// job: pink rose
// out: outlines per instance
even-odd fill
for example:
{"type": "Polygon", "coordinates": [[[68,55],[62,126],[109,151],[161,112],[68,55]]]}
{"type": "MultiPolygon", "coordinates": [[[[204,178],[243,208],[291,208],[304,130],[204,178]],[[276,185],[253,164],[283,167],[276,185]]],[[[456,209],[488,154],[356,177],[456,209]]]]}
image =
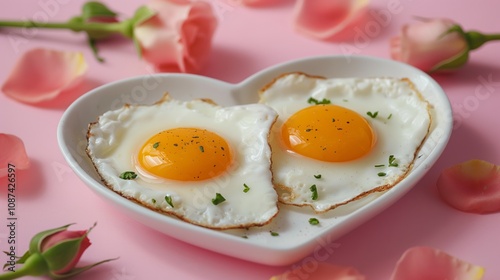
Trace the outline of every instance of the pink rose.
{"type": "Polygon", "coordinates": [[[53,279],[59,279],[71,277],[81,273],[103,263],[113,260],[109,259],[82,267],[75,267],[79,261],[84,252],[91,244],[87,236],[93,227],[87,230],[81,231],[71,231],[67,230],[70,225],[66,225],[61,227],[47,230],[37,233],[31,240],[29,246],[29,250],[20,257],[15,256],[13,251],[7,253],[9,260],[5,265],[4,270],[10,271],[0,275],[0,279],[14,279],[29,275],[34,276],[48,276],[53,279]],[[23,264],[20,268],[14,269],[15,265],[23,264]]]}
{"type": "Polygon", "coordinates": [[[453,21],[446,19],[430,19],[403,26],[400,35],[391,39],[391,58],[404,62],[414,66],[424,71],[431,71],[439,69],[445,64],[452,63],[449,68],[457,68],[463,65],[467,60],[469,49],[466,39],[463,32],[451,31],[457,25],[453,21]]]}
{"type": "Polygon", "coordinates": [[[181,0],[152,0],[147,6],[156,12],[153,16],[136,25],[134,31],[134,36],[138,43],[143,58],[147,61],[152,64],[160,71],[176,71],[193,73],[199,71],[208,59],[211,49],[212,38],[217,25],[217,21],[212,8],[208,3],[199,1],[181,0]]]}

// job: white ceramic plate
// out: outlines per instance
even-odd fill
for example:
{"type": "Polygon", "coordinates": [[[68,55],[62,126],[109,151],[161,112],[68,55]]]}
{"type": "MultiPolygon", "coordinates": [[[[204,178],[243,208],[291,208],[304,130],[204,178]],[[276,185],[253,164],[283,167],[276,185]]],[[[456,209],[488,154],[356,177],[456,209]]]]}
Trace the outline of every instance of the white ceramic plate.
{"type": "Polygon", "coordinates": [[[452,130],[452,111],[446,95],[437,83],[426,74],[408,65],[393,61],[370,57],[348,56],[321,56],[302,59],[274,66],[255,74],[238,84],[231,84],[201,76],[182,74],[158,74],[127,79],[102,86],[87,93],[74,102],[63,115],[58,128],[58,140],[62,153],[70,166],[86,185],[104,199],[138,221],[165,234],[203,248],[250,261],[271,265],[287,265],[297,261],[311,253],[316,258],[325,260],[332,252],[335,245],[332,241],[379,213],[396,201],[413,187],[431,167],[445,148],[452,130]],[[434,118],[431,132],[424,144],[414,167],[407,177],[390,190],[384,193],[369,196],[362,200],[345,205],[321,215],[314,214],[309,208],[282,206],[279,214],[272,223],[261,228],[221,231],[202,228],[156,212],[123,198],[103,185],[85,153],[87,125],[104,112],[121,107],[125,103],[150,104],[159,99],[166,90],[176,99],[187,100],[195,98],[210,98],[221,105],[231,105],[252,103],[258,100],[257,91],[281,73],[299,71],[314,75],[329,77],[407,77],[411,79],[424,96],[434,106],[434,118]],[[320,226],[313,226],[308,223],[309,217],[318,217],[321,221],[320,226]],[[280,236],[272,236],[269,231],[278,232],[280,236]]]}

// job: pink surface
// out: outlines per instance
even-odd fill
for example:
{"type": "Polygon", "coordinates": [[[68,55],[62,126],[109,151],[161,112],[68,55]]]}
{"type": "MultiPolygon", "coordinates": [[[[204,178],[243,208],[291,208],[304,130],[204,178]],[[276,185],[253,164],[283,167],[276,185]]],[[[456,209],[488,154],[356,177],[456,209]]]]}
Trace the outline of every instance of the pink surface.
{"type": "MultiPolygon", "coordinates": [[[[16,237],[18,254],[22,254],[27,248],[30,237],[38,231],[74,222],[73,230],[89,228],[95,221],[99,223],[89,236],[93,244],[83,256],[82,263],[90,263],[106,258],[121,257],[116,261],[106,264],[82,275],[75,279],[108,279],[119,280],[142,279],[267,279],[310,259],[285,267],[273,267],[251,263],[210,252],[173,239],[148,228],[117,211],[89,190],[72,172],[60,153],[56,139],[57,125],[64,110],[76,96],[61,99],[57,105],[38,107],[22,104],[0,94],[0,132],[17,135],[23,140],[32,162],[30,170],[18,171],[16,197],[17,232],[16,237]]],[[[417,245],[432,246],[455,256],[486,268],[486,279],[499,279],[500,237],[500,214],[481,215],[464,213],[451,208],[440,200],[435,185],[439,172],[446,167],[475,157],[500,164],[500,130],[498,126],[498,106],[500,102],[500,76],[499,43],[493,42],[474,52],[467,66],[458,72],[434,76],[448,95],[455,111],[455,128],[448,146],[434,167],[405,197],[384,212],[332,244],[333,252],[327,262],[355,267],[370,279],[388,279],[398,259],[407,248],[417,245]]],[[[487,32],[500,32],[499,2],[494,0],[480,1],[445,1],[373,0],[370,7],[371,17],[354,27],[354,36],[346,41],[317,41],[296,33],[292,26],[293,1],[274,1],[272,6],[250,8],[241,6],[234,0],[212,0],[220,22],[214,38],[214,48],[208,65],[200,74],[230,82],[237,82],[266,67],[292,59],[315,55],[336,54],[358,54],[389,58],[389,38],[398,31],[402,24],[413,20],[413,16],[436,17],[446,16],[460,22],[465,29],[475,29],[487,32]],[[388,5],[399,5],[398,14],[388,14],[388,5]],[[376,16],[382,12],[390,17],[376,16]]],[[[0,30],[0,83],[4,81],[15,62],[23,52],[38,47],[83,51],[90,66],[86,85],[82,91],[123,78],[151,73],[153,69],[137,58],[132,43],[119,38],[100,43],[101,54],[107,61],[102,64],[97,62],[86,45],[84,34],[74,34],[68,31],[14,30],[0,30]]],[[[0,19],[65,20],[78,13],[84,1],[26,0],[1,4],[0,19]]],[[[123,4],[112,1],[105,1],[113,8],[128,16],[145,1],[134,0],[123,4]]],[[[0,186],[0,223],[7,224],[6,194],[7,182],[2,180],[0,186]]],[[[0,230],[0,250],[7,250],[8,227],[2,226],[0,230]]],[[[0,263],[7,259],[2,255],[0,263]]]]}

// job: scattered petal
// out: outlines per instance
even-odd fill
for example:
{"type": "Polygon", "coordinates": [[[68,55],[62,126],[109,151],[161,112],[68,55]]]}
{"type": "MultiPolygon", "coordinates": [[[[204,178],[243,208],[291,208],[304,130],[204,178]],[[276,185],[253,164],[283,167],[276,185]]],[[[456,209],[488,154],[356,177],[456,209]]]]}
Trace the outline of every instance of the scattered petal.
{"type": "Polygon", "coordinates": [[[309,265],[305,265],[286,272],[282,274],[271,277],[270,280],[290,280],[297,279],[320,280],[328,279],[343,280],[366,280],[365,276],[361,274],[355,269],[351,267],[338,266],[336,265],[325,263],[320,262],[309,265]]]}
{"type": "Polygon", "coordinates": [[[368,5],[369,0],[338,0],[334,1],[330,0],[298,0],[294,9],[295,25],[297,31],[309,36],[320,39],[327,39],[332,37],[341,31],[354,21],[368,5]]]}
{"type": "Polygon", "coordinates": [[[391,280],[419,280],[423,279],[432,280],[444,279],[465,280],[479,280],[483,278],[484,272],[484,268],[466,262],[439,250],[423,246],[421,247],[414,247],[407,250],[398,261],[391,277],[391,280]]]}
{"type": "Polygon", "coordinates": [[[244,5],[252,6],[257,5],[263,5],[268,4],[274,1],[272,0],[240,0],[240,2],[244,5]]]}
{"type": "Polygon", "coordinates": [[[152,64],[160,71],[176,71],[194,73],[199,71],[207,60],[211,51],[211,46],[212,38],[216,28],[217,22],[214,12],[210,4],[201,1],[193,2],[185,0],[153,0],[147,6],[158,13],[136,26],[134,30],[134,35],[139,44],[142,56],[147,61],[152,64]]]}
{"type": "Polygon", "coordinates": [[[27,52],[20,58],[2,87],[2,91],[8,96],[16,100],[27,103],[37,103],[53,99],[63,92],[74,88],[80,84],[87,69],[87,65],[85,61],[82,53],[52,50],[37,48],[27,52]]]}
{"type": "Polygon", "coordinates": [[[16,136],[8,134],[0,133],[0,179],[8,174],[9,163],[15,165],[15,170],[20,170],[27,169],[30,165],[30,161],[28,157],[22,140],[16,136]]]}
{"type": "Polygon", "coordinates": [[[453,207],[462,211],[474,213],[488,213],[500,211],[500,166],[481,160],[471,160],[450,167],[442,171],[437,182],[437,187],[442,199],[453,207]]]}

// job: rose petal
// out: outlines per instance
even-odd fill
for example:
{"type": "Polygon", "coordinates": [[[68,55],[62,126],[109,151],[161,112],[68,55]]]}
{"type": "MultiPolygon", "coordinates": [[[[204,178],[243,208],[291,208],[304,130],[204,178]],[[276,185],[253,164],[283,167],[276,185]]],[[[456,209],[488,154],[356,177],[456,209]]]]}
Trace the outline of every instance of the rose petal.
{"type": "Polygon", "coordinates": [[[453,207],[462,211],[474,213],[488,213],[500,211],[500,166],[481,160],[471,160],[450,167],[442,171],[437,182],[437,187],[442,199],[453,207]]]}
{"type": "Polygon", "coordinates": [[[22,140],[16,136],[8,134],[0,133],[0,179],[8,174],[9,163],[14,165],[16,170],[27,169],[30,165],[30,161],[28,157],[22,140]]]}
{"type": "Polygon", "coordinates": [[[459,280],[479,280],[483,278],[484,272],[484,268],[466,262],[439,250],[423,246],[421,247],[414,247],[407,250],[398,261],[391,277],[391,280],[423,280],[421,279],[432,280],[450,279],[459,280]]]}
{"type": "Polygon", "coordinates": [[[274,1],[270,0],[240,0],[240,2],[244,5],[252,6],[255,5],[261,5],[268,4],[274,1]]]}
{"type": "Polygon", "coordinates": [[[295,25],[297,31],[309,36],[321,39],[325,39],[333,37],[336,34],[341,31],[353,21],[368,4],[370,0],[338,0],[334,1],[330,0],[298,0],[294,9],[295,25]]]}
{"type": "Polygon", "coordinates": [[[161,71],[166,70],[170,71],[175,70],[192,73],[198,72],[208,59],[211,49],[211,41],[216,28],[217,22],[214,12],[209,4],[201,1],[194,2],[179,0],[174,1],[170,0],[154,0],[147,5],[158,13],[139,25],[134,30],[134,34],[141,48],[142,55],[145,60],[155,65],[157,69],[161,71]]]}
{"type": "Polygon", "coordinates": [[[365,276],[361,274],[355,269],[351,267],[347,267],[334,265],[326,263],[317,263],[313,266],[305,265],[286,272],[282,274],[271,277],[270,280],[290,280],[297,279],[320,280],[328,279],[343,280],[365,280],[365,276]]]}
{"type": "Polygon", "coordinates": [[[77,86],[83,80],[83,76],[87,69],[87,65],[81,52],[71,52],[43,49],[39,48],[28,51],[20,58],[2,87],[2,91],[7,95],[16,100],[27,103],[36,103],[56,98],[61,92],[69,90],[77,86]]]}

